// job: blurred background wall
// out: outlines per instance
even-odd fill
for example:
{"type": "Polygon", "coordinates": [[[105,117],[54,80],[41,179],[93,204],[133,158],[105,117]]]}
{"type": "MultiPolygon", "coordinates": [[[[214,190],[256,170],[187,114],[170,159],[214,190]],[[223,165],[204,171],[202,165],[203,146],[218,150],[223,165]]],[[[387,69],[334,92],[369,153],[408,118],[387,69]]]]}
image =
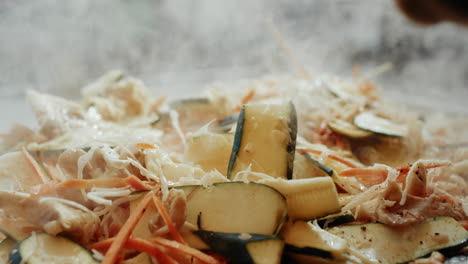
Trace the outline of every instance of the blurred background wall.
{"type": "Polygon", "coordinates": [[[464,105],[468,99],[468,29],[452,24],[441,24],[431,27],[420,27],[407,20],[396,8],[392,1],[374,0],[300,0],[296,1],[280,0],[232,1],[200,0],[196,1],[174,0],[103,0],[97,1],[85,0],[71,1],[49,0],[34,1],[22,0],[1,0],[0,5],[0,102],[3,115],[0,122],[0,133],[14,121],[29,124],[33,118],[24,100],[24,90],[33,89],[71,98],[79,97],[79,88],[110,69],[119,68],[143,80],[154,94],[161,93],[180,96],[196,95],[207,84],[217,81],[229,81],[276,73],[293,72],[294,68],[266,26],[266,21],[273,21],[301,63],[313,72],[327,72],[350,77],[354,65],[359,64],[362,71],[370,70],[388,61],[394,65],[393,70],[378,77],[377,81],[388,95],[400,101],[452,112],[468,112],[464,105]]]}

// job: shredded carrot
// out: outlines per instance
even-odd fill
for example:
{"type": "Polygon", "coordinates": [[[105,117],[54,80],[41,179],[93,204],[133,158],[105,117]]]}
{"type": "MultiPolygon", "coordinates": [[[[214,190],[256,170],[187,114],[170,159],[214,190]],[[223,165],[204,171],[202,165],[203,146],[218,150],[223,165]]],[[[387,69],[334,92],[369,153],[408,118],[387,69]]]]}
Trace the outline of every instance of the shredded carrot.
{"type": "Polygon", "coordinates": [[[246,104],[252,100],[256,93],[256,90],[254,89],[252,89],[242,98],[241,102],[242,104],[246,104]]]}
{"type": "Polygon", "coordinates": [[[48,180],[46,176],[45,176],[36,160],[34,159],[24,146],[22,148],[22,152],[23,156],[30,167],[34,172],[35,176],[39,179],[40,183],[44,183],[48,182],[48,180]]]}
{"type": "MultiPolygon", "coordinates": [[[[358,168],[359,166],[351,161],[334,154],[330,154],[327,156],[351,168],[358,168]]],[[[304,153],[310,152],[308,153],[313,153],[319,155],[321,155],[323,152],[319,150],[312,149],[308,148],[298,147],[295,149],[299,152],[304,153]]]]}
{"type": "Polygon", "coordinates": [[[151,240],[158,245],[160,245],[170,250],[176,251],[193,257],[203,263],[208,264],[218,264],[218,261],[214,258],[196,249],[190,247],[186,245],[180,243],[176,241],[168,240],[164,238],[160,237],[157,237],[151,240]]]}
{"type": "MultiPolygon", "coordinates": [[[[399,171],[399,174],[396,180],[397,182],[401,182],[400,183],[405,181],[409,171],[410,170],[412,165],[408,165],[406,166],[396,167],[395,170],[399,171]]],[[[450,165],[449,163],[436,163],[434,164],[428,164],[423,166],[427,169],[430,169],[437,168],[450,165]]]]}
{"type": "MultiPolygon", "coordinates": [[[[124,248],[146,253],[152,256],[158,260],[158,263],[165,264],[172,264],[177,262],[168,255],[162,247],[155,244],[149,241],[139,238],[128,238],[124,245],[124,248]]],[[[109,239],[103,240],[93,244],[88,248],[97,250],[101,252],[106,252],[115,240],[115,238],[111,238],[109,239]]]]}
{"type": "Polygon", "coordinates": [[[139,148],[146,149],[155,149],[157,148],[153,145],[148,143],[138,143],[135,145],[139,148]]]}
{"type": "MultiPolygon", "coordinates": [[[[344,170],[339,173],[340,176],[347,177],[354,177],[361,181],[372,182],[373,184],[377,184],[381,183],[387,179],[388,173],[387,169],[381,168],[352,168],[350,169],[344,170]]],[[[394,168],[395,170],[399,171],[399,174],[395,181],[400,183],[404,182],[412,165],[407,166],[403,166],[394,168]]],[[[429,164],[424,167],[428,169],[436,168],[448,165],[450,165],[446,163],[441,163],[437,164],[429,164]]]]}
{"type": "Polygon", "coordinates": [[[116,236],[109,249],[106,253],[101,263],[104,264],[114,264],[119,255],[132,232],[142,216],[145,210],[150,203],[154,194],[151,190],[143,198],[136,207],[134,211],[132,211],[129,217],[122,227],[119,232],[116,236]]]}
{"type": "Polygon", "coordinates": [[[148,190],[151,188],[137,177],[133,175],[131,175],[125,178],[110,178],[88,179],[71,179],[61,183],[61,187],[65,188],[80,189],[89,189],[93,187],[110,188],[117,188],[129,186],[133,188],[137,191],[148,190]]]}
{"type": "Polygon", "coordinates": [[[369,186],[370,186],[383,183],[387,177],[388,173],[387,169],[381,168],[354,168],[350,169],[344,170],[339,173],[340,176],[347,177],[353,177],[369,186]]]}
{"type": "Polygon", "coordinates": [[[172,220],[169,215],[161,200],[155,195],[153,197],[153,201],[157,209],[161,215],[164,221],[168,227],[170,233],[175,240],[182,244],[187,245],[187,244],[172,221],[172,220]]]}
{"type": "MultiPolygon", "coordinates": [[[[451,165],[448,163],[435,163],[433,164],[429,164],[423,166],[427,169],[429,169],[436,168],[451,165]]],[[[401,173],[407,173],[411,169],[411,165],[407,165],[407,166],[396,167],[395,170],[399,171],[401,173]]]]}
{"type": "Polygon", "coordinates": [[[339,173],[340,176],[349,177],[362,176],[364,177],[369,176],[373,176],[378,175],[383,177],[387,177],[388,172],[387,169],[383,168],[354,168],[350,169],[344,170],[339,173]]]}
{"type": "Polygon", "coordinates": [[[234,107],[233,112],[239,112],[241,110],[242,106],[242,105],[246,104],[252,100],[256,93],[255,89],[251,89],[241,100],[241,104],[234,107]]]}

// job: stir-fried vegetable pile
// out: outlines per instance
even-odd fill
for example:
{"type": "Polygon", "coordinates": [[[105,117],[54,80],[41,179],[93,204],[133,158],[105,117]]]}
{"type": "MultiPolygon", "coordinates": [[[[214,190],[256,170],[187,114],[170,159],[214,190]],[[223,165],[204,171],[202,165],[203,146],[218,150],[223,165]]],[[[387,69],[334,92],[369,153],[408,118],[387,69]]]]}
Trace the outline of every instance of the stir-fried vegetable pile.
{"type": "Polygon", "coordinates": [[[39,125],[36,130],[18,124],[2,137],[0,163],[0,258],[15,263],[248,263],[398,263],[402,262],[439,263],[454,255],[466,254],[468,219],[467,181],[468,161],[468,121],[467,117],[451,117],[434,113],[418,113],[383,98],[375,85],[359,78],[346,80],[324,75],[310,79],[280,76],[209,87],[201,97],[171,100],[165,96],[153,97],[143,83],[114,70],[82,89],[82,101],[75,102],[33,91],[27,93],[39,125]]]}

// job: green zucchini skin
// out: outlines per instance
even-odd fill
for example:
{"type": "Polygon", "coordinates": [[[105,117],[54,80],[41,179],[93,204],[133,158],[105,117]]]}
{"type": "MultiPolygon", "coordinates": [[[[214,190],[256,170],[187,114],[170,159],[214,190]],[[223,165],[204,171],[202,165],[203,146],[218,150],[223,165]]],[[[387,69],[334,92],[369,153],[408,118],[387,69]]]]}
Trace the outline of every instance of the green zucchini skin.
{"type": "Polygon", "coordinates": [[[245,104],[242,108],[240,113],[238,117],[237,123],[236,132],[234,136],[234,140],[228,167],[227,175],[228,179],[231,179],[231,175],[237,155],[241,146],[242,136],[243,127],[245,119],[245,104]]]}
{"type": "MultiPolygon", "coordinates": [[[[272,123],[270,119],[275,112],[270,112],[266,115],[257,113],[260,104],[249,104],[243,106],[239,115],[230,159],[227,174],[228,179],[232,179],[233,173],[237,169],[236,162],[239,155],[243,156],[247,151],[242,147],[243,140],[250,140],[252,133],[251,131],[257,131],[251,128],[252,123],[257,125],[260,128],[268,130],[272,123]],[[251,136],[246,139],[245,133],[247,133],[251,136]],[[247,126],[252,130],[245,131],[247,126]],[[246,124],[247,119],[249,123],[246,124]]],[[[281,162],[283,167],[279,173],[275,177],[279,177],[287,179],[292,179],[293,173],[294,161],[297,133],[297,115],[294,104],[290,101],[288,103],[280,106],[284,114],[280,116],[276,115],[277,120],[287,126],[287,131],[283,128],[283,132],[287,133],[288,141],[283,145],[281,153],[276,153],[277,149],[273,151],[270,148],[270,153],[275,153],[275,155],[285,155],[284,161],[281,162]]],[[[267,167],[272,165],[271,160],[269,164],[267,161],[263,160],[263,168],[267,167]]],[[[262,106],[263,108],[268,109],[269,105],[267,104],[262,106]]],[[[272,173],[275,174],[274,170],[270,168],[273,171],[265,172],[268,174],[272,173]]],[[[272,109],[268,111],[278,111],[277,107],[272,109]]],[[[264,146],[270,146],[269,143],[264,143],[264,146]]],[[[250,142],[244,142],[247,147],[250,142]]],[[[275,140],[282,140],[281,137],[275,140]]],[[[270,131],[264,131],[264,133],[268,133],[270,131]]],[[[264,157],[260,155],[259,157],[264,157]]]]}
{"type": "Polygon", "coordinates": [[[429,255],[434,251],[438,251],[448,256],[458,254],[460,249],[464,248],[468,243],[468,233],[456,220],[451,217],[445,216],[427,217],[423,222],[412,225],[403,230],[395,228],[379,223],[373,223],[349,225],[338,226],[327,229],[327,231],[344,239],[351,245],[361,243],[360,251],[368,248],[373,248],[376,259],[381,263],[405,263],[429,255]],[[411,237],[411,239],[401,239],[403,233],[411,237]],[[440,238],[442,242],[435,242],[440,238]]]}
{"type": "Polygon", "coordinates": [[[62,261],[66,256],[64,252],[60,252],[60,256],[55,255],[39,256],[36,254],[30,254],[35,252],[35,249],[39,249],[42,254],[47,254],[45,252],[50,245],[43,245],[46,243],[52,241],[56,244],[60,244],[60,247],[66,247],[66,253],[73,257],[74,261],[68,263],[72,264],[76,263],[83,264],[98,264],[99,262],[92,257],[91,253],[80,245],[66,238],[58,236],[54,236],[46,233],[38,233],[18,242],[12,250],[9,256],[9,263],[14,264],[47,264],[52,262],[56,263],[57,260],[62,261]],[[27,259],[23,259],[24,254],[29,257],[27,259]],[[32,248],[32,252],[28,250],[32,248]],[[58,258],[55,261],[54,258],[58,258]]]}
{"type": "Polygon", "coordinates": [[[289,253],[293,253],[310,256],[313,256],[326,259],[333,259],[331,252],[316,248],[308,247],[297,247],[293,245],[289,244],[285,244],[285,251],[289,253]]]}
{"type": "Polygon", "coordinates": [[[308,154],[305,155],[307,159],[320,169],[325,172],[328,176],[332,176],[333,174],[333,169],[321,163],[313,158],[308,154]]]}
{"type": "Polygon", "coordinates": [[[343,214],[345,215],[342,215],[334,217],[329,217],[318,220],[317,223],[322,229],[324,228],[329,228],[334,227],[345,224],[350,223],[355,221],[355,219],[352,215],[348,214],[343,214]],[[327,226],[325,227],[325,224],[328,220],[327,226]]]}
{"type": "Polygon", "coordinates": [[[293,174],[294,162],[295,152],[296,146],[297,130],[298,126],[297,121],[297,113],[294,105],[291,100],[289,103],[290,107],[290,118],[289,122],[290,134],[290,139],[289,143],[287,147],[287,152],[289,153],[288,157],[287,178],[288,179],[292,179],[293,174]]]}
{"type": "Polygon", "coordinates": [[[195,187],[187,199],[186,221],[196,226],[200,229],[221,232],[232,233],[252,233],[268,235],[274,235],[286,220],[287,214],[287,207],[286,198],[279,192],[275,189],[267,185],[251,182],[247,183],[243,182],[222,182],[206,187],[203,186],[195,187]],[[259,216],[255,217],[255,213],[261,212],[259,216]],[[206,204],[212,204],[208,208],[206,204]],[[245,216],[252,216],[250,219],[245,216]]]}
{"type": "MultiPolygon", "coordinates": [[[[201,230],[197,230],[192,232],[201,238],[205,243],[209,245],[210,249],[228,259],[229,263],[238,263],[253,264],[255,263],[254,258],[256,256],[250,256],[256,252],[249,253],[247,246],[249,243],[256,242],[272,240],[280,240],[282,239],[276,236],[253,234],[244,234],[250,237],[246,239],[241,238],[243,234],[235,233],[231,233],[217,232],[201,230]]],[[[272,252],[273,255],[276,252],[272,252]]]]}

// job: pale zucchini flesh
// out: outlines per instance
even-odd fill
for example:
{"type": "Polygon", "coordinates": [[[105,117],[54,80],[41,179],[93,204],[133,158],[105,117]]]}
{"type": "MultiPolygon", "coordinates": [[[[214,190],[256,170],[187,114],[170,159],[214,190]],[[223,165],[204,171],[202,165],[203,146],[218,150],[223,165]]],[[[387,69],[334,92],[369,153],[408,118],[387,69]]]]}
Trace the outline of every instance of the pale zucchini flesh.
{"type": "Polygon", "coordinates": [[[37,264],[52,263],[85,264],[96,264],[99,262],[94,259],[89,251],[78,244],[66,238],[43,233],[36,233],[18,243],[12,251],[9,257],[10,264],[37,264]]]}
{"type": "Polygon", "coordinates": [[[369,131],[364,130],[356,126],[355,125],[345,121],[337,119],[328,122],[328,127],[337,133],[351,138],[363,138],[371,136],[373,133],[369,131]]]}
{"type": "Polygon", "coordinates": [[[355,225],[340,226],[328,229],[329,232],[344,239],[366,257],[379,263],[401,263],[410,261],[424,256],[434,251],[440,251],[459,248],[467,245],[468,241],[468,232],[454,219],[450,217],[441,216],[428,218],[422,222],[403,228],[396,228],[386,225],[378,223],[355,225]]]}
{"type": "Polygon", "coordinates": [[[226,176],[227,172],[228,166],[234,138],[234,134],[208,133],[203,134],[187,138],[186,143],[186,149],[184,155],[184,160],[187,162],[191,162],[198,165],[206,172],[212,171],[214,169],[226,176]]]}
{"type": "Polygon", "coordinates": [[[283,194],[286,198],[288,209],[288,216],[292,219],[299,219],[308,220],[318,218],[333,213],[339,212],[341,208],[339,203],[337,191],[334,183],[331,177],[325,176],[327,177],[317,177],[306,179],[291,180],[275,179],[264,179],[257,181],[274,188],[283,194]]]}
{"type": "Polygon", "coordinates": [[[232,233],[249,233],[269,235],[275,234],[287,216],[287,205],[284,196],[276,190],[266,185],[254,183],[234,182],[227,182],[225,183],[218,183],[208,187],[199,187],[194,190],[187,199],[186,222],[205,230],[232,233]]]}
{"type": "Polygon", "coordinates": [[[312,158],[309,154],[303,154],[296,152],[295,154],[294,167],[292,179],[301,179],[317,177],[325,176],[329,175],[333,173],[332,169],[320,163],[316,160],[312,158]],[[314,161],[310,160],[313,159],[314,161]]]}
{"type": "Polygon", "coordinates": [[[346,242],[342,239],[336,240],[333,235],[330,234],[310,222],[300,221],[296,221],[292,222],[288,222],[282,229],[280,234],[283,238],[285,242],[285,253],[301,263],[308,263],[313,260],[311,263],[333,261],[332,263],[336,262],[348,249],[346,242]]]}
{"type": "Polygon", "coordinates": [[[361,129],[384,135],[390,136],[403,137],[407,136],[408,132],[408,127],[402,124],[398,124],[392,121],[378,116],[373,113],[369,112],[363,112],[356,116],[354,120],[354,124],[361,129]]]}
{"type": "Polygon", "coordinates": [[[292,178],[297,129],[297,122],[295,109],[293,104],[291,102],[280,104],[252,104],[244,105],[239,116],[228,171],[228,177],[232,178],[237,172],[245,170],[250,167],[252,171],[266,174],[276,178],[292,178]]]}
{"type": "Polygon", "coordinates": [[[7,238],[0,242],[0,264],[7,264],[7,261],[10,253],[15,246],[15,242],[16,243],[13,239],[9,238],[7,238]]]}

